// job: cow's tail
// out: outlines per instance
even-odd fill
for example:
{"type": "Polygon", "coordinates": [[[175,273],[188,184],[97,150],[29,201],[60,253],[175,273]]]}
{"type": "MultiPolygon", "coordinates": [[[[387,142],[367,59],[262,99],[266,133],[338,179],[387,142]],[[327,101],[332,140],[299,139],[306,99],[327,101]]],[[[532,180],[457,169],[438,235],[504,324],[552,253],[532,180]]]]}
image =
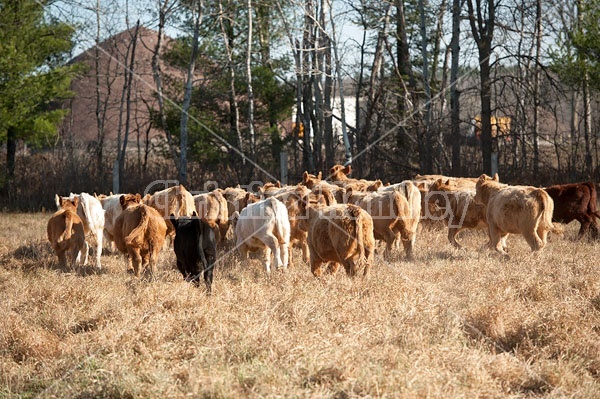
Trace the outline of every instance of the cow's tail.
{"type": "Polygon", "coordinates": [[[361,264],[366,262],[369,254],[367,252],[365,246],[364,236],[363,231],[369,226],[365,226],[365,219],[364,214],[359,206],[350,204],[348,207],[348,211],[350,218],[354,221],[355,227],[355,235],[357,247],[359,255],[359,263],[361,264]]]}
{"type": "Polygon", "coordinates": [[[597,208],[597,191],[594,183],[590,182],[585,183],[588,187],[590,191],[590,199],[588,205],[588,214],[595,216],[595,217],[600,219],[600,213],[597,208]]]}
{"type": "Polygon", "coordinates": [[[144,239],[145,232],[147,229],[150,217],[148,214],[148,211],[144,205],[139,206],[140,216],[140,220],[138,225],[125,237],[124,241],[127,246],[137,247],[141,247],[143,243],[144,239]]]}
{"type": "Polygon", "coordinates": [[[82,222],[88,226],[90,231],[91,231],[93,236],[97,239],[95,226],[92,225],[92,221],[93,221],[91,209],[90,199],[87,194],[83,193],[79,195],[79,196],[84,218],[83,218],[82,222]]]}
{"type": "Polygon", "coordinates": [[[535,231],[541,225],[545,226],[549,231],[558,234],[562,234],[562,229],[557,225],[553,225],[552,218],[554,210],[554,205],[553,201],[546,191],[540,188],[534,191],[533,193],[538,200],[540,205],[540,209],[535,222],[535,231]]]}
{"type": "MultiPolygon", "coordinates": [[[[273,197],[271,201],[272,203],[272,207],[276,217],[276,224],[275,228],[274,233],[280,244],[286,242],[286,237],[283,224],[279,222],[283,220],[288,220],[288,216],[279,214],[279,205],[283,203],[273,197]]],[[[288,239],[289,241],[289,236],[288,239]]]]}
{"type": "Polygon", "coordinates": [[[409,181],[404,186],[405,196],[408,203],[409,209],[409,220],[407,220],[405,224],[408,231],[412,232],[413,234],[416,233],[421,214],[421,194],[417,186],[409,181]]]}
{"type": "Polygon", "coordinates": [[[63,241],[67,241],[71,239],[72,235],[72,230],[74,222],[74,216],[72,212],[64,212],[65,222],[66,226],[64,231],[59,240],[59,242],[63,241]]]}

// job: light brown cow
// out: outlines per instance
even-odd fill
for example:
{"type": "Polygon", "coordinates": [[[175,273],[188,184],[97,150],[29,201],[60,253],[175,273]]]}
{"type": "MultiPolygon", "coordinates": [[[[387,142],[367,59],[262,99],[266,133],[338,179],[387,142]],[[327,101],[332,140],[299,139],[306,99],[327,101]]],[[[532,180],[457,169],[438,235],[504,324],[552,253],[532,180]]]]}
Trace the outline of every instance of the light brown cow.
{"type": "Polygon", "coordinates": [[[164,243],[167,230],[167,226],[163,217],[157,210],[151,207],[123,195],[119,198],[123,211],[115,221],[114,236],[116,246],[122,253],[127,254],[128,260],[128,270],[132,270],[136,277],[140,277],[142,270],[148,268],[150,273],[153,275],[158,258],[159,253],[164,243]]]}
{"type": "Polygon", "coordinates": [[[177,217],[186,216],[191,217],[196,210],[193,197],[189,191],[181,184],[164,190],[158,191],[151,195],[147,194],[143,199],[143,203],[157,210],[161,216],[165,219],[167,227],[167,234],[173,239],[175,232],[173,224],[169,221],[171,213],[177,217]]]}
{"type": "MultiPolygon", "coordinates": [[[[413,222],[407,199],[397,191],[375,192],[359,192],[349,189],[347,192],[347,202],[357,205],[369,213],[373,220],[374,235],[375,239],[380,240],[386,243],[386,249],[384,253],[386,257],[390,256],[396,240],[401,239],[407,242],[412,242],[412,238],[416,233],[418,223],[413,222]]],[[[406,255],[410,260],[413,256],[412,245],[406,246],[406,255]]]]}
{"type": "Polygon", "coordinates": [[[404,222],[404,229],[400,229],[400,225],[396,231],[395,247],[399,247],[400,241],[403,244],[407,257],[411,259],[415,247],[416,237],[422,214],[422,201],[420,191],[416,185],[408,179],[403,182],[380,188],[379,192],[383,193],[388,192],[396,192],[403,196],[407,202],[408,206],[408,212],[403,214],[402,218],[404,222]]]}
{"type": "Polygon", "coordinates": [[[547,243],[547,236],[550,231],[559,232],[560,230],[555,228],[552,222],[554,204],[552,199],[543,189],[530,186],[511,186],[500,183],[497,173],[493,178],[484,174],[477,180],[475,200],[487,206],[486,215],[490,240],[490,247],[507,256],[506,247],[506,239],[509,234],[522,234],[532,251],[540,251],[547,243]]]}
{"type": "Polygon", "coordinates": [[[77,214],[77,209],[80,199],[76,197],[71,200],[67,198],[59,197],[58,202],[60,209],[52,215],[47,224],[47,236],[58,258],[61,265],[66,265],[66,253],[69,252],[74,267],[78,262],[82,265],[87,264],[88,250],[88,245],[85,240],[85,234],[82,220],[77,214]]]}
{"type": "Polygon", "coordinates": [[[215,236],[217,243],[222,245],[225,241],[229,227],[228,204],[220,189],[216,189],[208,193],[204,193],[193,196],[196,210],[199,217],[204,218],[209,225],[215,232],[215,236]]]}
{"type": "Polygon", "coordinates": [[[322,180],[322,173],[320,172],[316,175],[312,175],[305,171],[303,174],[302,184],[314,192],[321,193],[331,193],[337,203],[343,203],[344,199],[345,189],[337,185],[329,183],[329,182],[322,180]]]}
{"type": "Polygon", "coordinates": [[[427,182],[429,186],[441,178],[443,182],[448,182],[448,185],[452,186],[457,189],[475,189],[478,178],[474,177],[452,177],[441,175],[423,175],[417,174],[414,180],[418,182],[427,182]]]}
{"type": "Polygon", "coordinates": [[[301,202],[306,217],[301,220],[301,227],[308,232],[308,242],[310,254],[311,272],[316,276],[322,276],[324,266],[331,263],[331,269],[335,274],[341,262],[349,276],[355,276],[360,269],[364,269],[364,275],[367,274],[372,265],[374,255],[375,241],[373,233],[373,221],[369,214],[356,205],[348,204],[339,204],[322,207],[307,205],[308,198],[301,202]]]}
{"type": "Polygon", "coordinates": [[[488,229],[486,218],[486,206],[475,201],[475,190],[470,190],[458,189],[447,180],[439,179],[429,187],[428,200],[430,204],[439,208],[444,211],[444,218],[447,223],[448,231],[448,239],[452,245],[459,249],[463,247],[457,240],[457,236],[459,232],[465,229],[488,229]]]}
{"type": "Polygon", "coordinates": [[[233,216],[235,212],[241,212],[248,204],[258,202],[261,198],[257,195],[249,192],[242,188],[238,187],[230,187],[223,189],[222,194],[227,201],[228,217],[231,222],[233,216]]]}
{"type": "Polygon", "coordinates": [[[370,181],[363,179],[357,179],[349,178],[348,175],[352,173],[351,165],[344,166],[342,165],[335,165],[329,169],[330,179],[335,184],[345,188],[346,189],[352,189],[355,191],[376,191],[384,185],[381,180],[370,181]]]}

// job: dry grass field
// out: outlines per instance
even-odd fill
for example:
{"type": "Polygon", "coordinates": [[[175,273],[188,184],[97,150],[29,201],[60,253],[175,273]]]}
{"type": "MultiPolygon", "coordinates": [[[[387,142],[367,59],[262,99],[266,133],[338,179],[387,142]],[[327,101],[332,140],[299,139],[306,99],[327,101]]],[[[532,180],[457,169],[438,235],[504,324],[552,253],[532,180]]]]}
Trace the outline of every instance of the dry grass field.
{"type": "Polygon", "coordinates": [[[532,256],[523,238],[509,237],[509,261],[478,249],[485,241],[484,234],[463,232],[462,241],[470,250],[454,250],[447,241],[445,231],[424,229],[418,236],[416,262],[405,262],[400,254],[392,263],[378,255],[370,276],[350,279],[343,272],[316,280],[296,252],[294,268],[267,276],[257,259],[242,265],[233,254],[223,254],[216,270],[212,296],[184,282],[174,265],[173,251],[163,250],[155,279],[137,280],[125,271],[125,260],[119,255],[103,255],[103,269],[97,273],[92,266],[79,270],[58,268],[44,234],[49,214],[32,214],[0,214],[0,398],[239,398],[243,397],[292,398],[508,398],[531,397],[556,398],[600,398],[600,273],[598,262],[600,242],[573,242],[578,226],[568,225],[564,237],[553,236],[543,253],[532,256]]]}

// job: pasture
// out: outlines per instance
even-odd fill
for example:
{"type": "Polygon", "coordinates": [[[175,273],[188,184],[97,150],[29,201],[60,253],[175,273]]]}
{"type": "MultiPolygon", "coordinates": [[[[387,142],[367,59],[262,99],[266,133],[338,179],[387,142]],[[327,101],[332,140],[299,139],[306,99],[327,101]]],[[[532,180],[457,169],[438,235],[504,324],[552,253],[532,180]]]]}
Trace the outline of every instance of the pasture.
{"type": "Polygon", "coordinates": [[[574,241],[579,225],[575,222],[566,227],[564,237],[551,235],[549,244],[540,254],[532,254],[522,236],[508,237],[510,260],[478,248],[487,240],[482,232],[462,232],[461,241],[468,250],[455,250],[446,239],[446,229],[421,229],[416,237],[415,262],[405,261],[403,253],[396,253],[388,263],[379,252],[368,276],[351,279],[341,270],[334,276],[314,277],[296,249],[293,268],[267,276],[258,258],[241,265],[237,255],[220,253],[211,295],[185,282],[176,268],[173,250],[162,250],[154,280],[139,280],[127,273],[123,255],[103,255],[100,273],[91,265],[79,270],[58,267],[44,232],[50,214],[4,214],[0,215],[0,398],[238,398],[243,397],[296,398],[508,398],[531,397],[556,398],[596,398],[600,396],[600,241],[574,241]]]}

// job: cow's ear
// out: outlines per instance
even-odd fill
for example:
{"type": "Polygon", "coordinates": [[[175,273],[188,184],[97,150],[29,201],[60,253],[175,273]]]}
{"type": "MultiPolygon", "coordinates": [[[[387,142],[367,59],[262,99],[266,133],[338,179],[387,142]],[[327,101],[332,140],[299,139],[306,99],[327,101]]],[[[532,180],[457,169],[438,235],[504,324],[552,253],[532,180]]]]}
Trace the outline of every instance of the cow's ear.
{"type": "Polygon", "coordinates": [[[61,209],[60,208],[62,207],[62,197],[61,197],[57,194],[55,194],[55,201],[57,208],[61,209]]]}
{"type": "Polygon", "coordinates": [[[351,174],[352,170],[352,169],[351,165],[347,165],[344,169],[343,172],[347,175],[351,174]]]}
{"type": "Polygon", "coordinates": [[[448,180],[445,182],[445,185],[450,185],[450,179],[446,179],[448,180]]]}
{"type": "Polygon", "coordinates": [[[495,173],[493,179],[495,181],[499,182],[499,177],[498,173],[495,173]]]}
{"type": "Polygon", "coordinates": [[[137,192],[135,196],[136,202],[140,203],[142,202],[142,198],[140,194],[138,193],[137,192]]]}
{"type": "Polygon", "coordinates": [[[72,202],[73,202],[74,207],[77,208],[79,204],[79,197],[74,197],[72,202]]]}
{"type": "Polygon", "coordinates": [[[119,201],[122,208],[124,208],[125,200],[125,195],[121,195],[119,198],[119,201]]]}
{"type": "Polygon", "coordinates": [[[302,176],[303,180],[303,182],[306,182],[308,179],[308,172],[306,171],[304,171],[302,176]]]}
{"type": "Polygon", "coordinates": [[[437,187],[438,186],[443,184],[443,180],[441,178],[437,179],[434,183],[437,187]]]}
{"type": "Polygon", "coordinates": [[[417,188],[423,190],[425,189],[425,183],[422,182],[417,184],[417,188]]]}

